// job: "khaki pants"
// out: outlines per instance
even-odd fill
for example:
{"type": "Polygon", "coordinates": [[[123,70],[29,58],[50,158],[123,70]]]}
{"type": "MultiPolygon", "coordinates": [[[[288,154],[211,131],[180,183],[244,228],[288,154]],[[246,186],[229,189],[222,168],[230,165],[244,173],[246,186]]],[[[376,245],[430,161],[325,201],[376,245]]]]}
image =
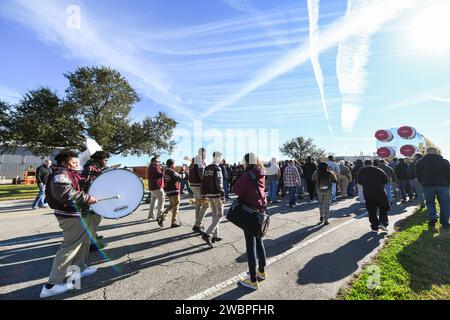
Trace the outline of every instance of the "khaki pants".
{"type": "Polygon", "coordinates": [[[149,217],[155,217],[154,210],[155,212],[155,204],[157,201],[157,211],[156,218],[158,218],[161,216],[164,205],[165,199],[165,194],[163,190],[159,189],[160,190],[156,190],[150,191],[151,195],[151,199],[149,213],[149,217]]]}
{"type": "Polygon", "coordinates": [[[80,272],[84,271],[88,266],[89,256],[89,249],[91,241],[90,237],[86,229],[93,230],[94,226],[98,220],[95,215],[89,214],[83,218],[65,218],[57,217],[59,225],[63,232],[63,241],[54,259],[53,264],[48,283],[53,284],[62,284],[67,274],[67,271],[70,266],[76,266],[80,268],[80,272]]]}
{"type": "Polygon", "coordinates": [[[213,198],[208,200],[211,206],[212,214],[212,222],[209,228],[207,229],[206,234],[210,236],[217,237],[218,235],[218,227],[224,214],[223,204],[222,203],[220,199],[221,198],[213,198]]]}
{"type": "Polygon", "coordinates": [[[341,196],[344,197],[348,196],[347,195],[347,193],[349,182],[349,180],[347,176],[343,175],[339,175],[338,178],[339,188],[341,192],[341,196]]]}
{"type": "Polygon", "coordinates": [[[172,209],[172,224],[176,223],[177,222],[179,206],[180,202],[180,195],[176,195],[172,196],[168,196],[169,202],[170,203],[168,208],[162,213],[163,221],[165,221],[167,215],[172,209]]]}
{"type": "Polygon", "coordinates": [[[194,195],[195,201],[195,226],[200,227],[206,214],[207,208],[208,210],[209,205],[208,201],[202,197],[201,192],[201,188],[198,186],[191,186],[191,189],[194,195]]]}

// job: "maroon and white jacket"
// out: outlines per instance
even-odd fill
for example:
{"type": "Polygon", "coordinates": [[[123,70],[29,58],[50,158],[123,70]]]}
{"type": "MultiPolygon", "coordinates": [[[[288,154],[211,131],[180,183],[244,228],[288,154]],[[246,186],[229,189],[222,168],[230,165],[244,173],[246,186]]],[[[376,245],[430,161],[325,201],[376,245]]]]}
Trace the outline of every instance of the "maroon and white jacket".
{"type": "Polygon", "coordinates": [[[148,177],[149,189],[150,191],[159,190],[163,188],[164,188],[164,171],[160,165],[153,165],[151,164],[148,169],[148,177]]]}
{"type": "Polygon", "coordinates": [[[46,192],[47,200],[51,208],[56,210],[54,213],[56,216],[70,218],[80,217],[83,212],[87,212],[89,208],[88,204],[91,197],[83,191],[83,186],[86,182],[84,177],[78,172],[65,168],[57,168],[54,173],[50,175],[47,185],[46,192]]]}
{"type": "Polygon", "coordinates": [[[174,169],[168,168],[165,170],[164,177],[164,190],[167,196],[174,196],[179,195],[181,187],[180,180],[181,180],[181,176],[174,169]]]}
{"type": "Polygon", "coordinates": [[[206,166],[206,164],[202,158],[196,157],[193,164],[190,165],[189,170],[189,174],[188,178],[190,186],[193,187],[201,187],[202,182],[203,178],[203,174],[206,166]]]}
{"type": "Polygon", "coordinates": [[[220,198],[224,197],[224,191],[223,176],[221,168],[218,164],[213,163],[205,168],[203,175],[203,178],[201,186],[201,193],[203,197],[210,198],[220,198]]]}

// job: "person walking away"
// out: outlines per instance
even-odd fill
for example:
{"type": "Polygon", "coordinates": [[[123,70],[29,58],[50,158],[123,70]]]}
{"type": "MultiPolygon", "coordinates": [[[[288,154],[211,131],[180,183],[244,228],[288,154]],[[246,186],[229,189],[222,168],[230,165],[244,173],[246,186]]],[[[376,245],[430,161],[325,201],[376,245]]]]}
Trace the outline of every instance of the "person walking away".
{"type": "MultiPolygon", "coordinates": [[[[85,192],[88,192],[89,188],[94,181],[104,170],[108,169],[107,164],[108,160],[111,156],[109,152],[105,151],[98,151],[91,156],[91,157],[83,167],[83,175],[85,179],[84,185],[85,187],[85,192]]],[[[102,249],[107,245],[99,240],[103,240],[103,236],[97,235],[97,231],[100,223],[101,223],[102,217],[95,214],[92,210],[88,210],[89,214],[93,216],[92,218],[94,221],[90,230],[89,228],[90,233],[92,236],[92,242],[90,246],[90,251],[96,251],[102,249]]]]}
{"type": "MultiPolygon", "coordinates": [[[[234,188],[234,192],[247,207],[264,212],[267,202],[265,191],[265,177],[264,166],[253,152],[244,156],[243,165],[245,172],[236,182],[234,188]]],[[[267,278],[267,274],[265,270],[266,264],[266,254],[263,239],[249,230],[244,230],[246,245],[246,251],[249,269],[249,277],[240,281],[239,284],[250,289],[256,290],[260,287],[258,281],[262,281],[267,278]],[[257,259],[259,264],[257,269],[257,259]]]]}
{"type": "Polygon", "coordinates": [[[151,194],[149,213],[147,220],[154,219],[158,219],[162,214],[163,209],[165,201],[164,184],[164,171],[160,163],[160,159],[157,157],[152,157],[150,165],[148,169],[148,180],[149,190],[151,194]],[[155,213],[155,206],[156,208],[156,216],[155,213]]]}
{"type": "Polygon", "coordinates": [[[312,179],[317,187],[317,192],[319,200],[320,222],[324,222],[324,225],[328,225],[330,223],[328,221],[330,217],[330,208],[332,200],[332,183],[337,181],[337,178],[335,174],[329,167],[326,162],[319,163],[317,171],[313,173],[312,179]]]}
{"type": "Polygon", "coordinates": [[[358,174],[360,169],[363,168],[364,164],[362,160],[358,159],[355,164],[353,172],[353,176],[355,180],[357,185],[358,197],[361,206],[363,206],[365,205],[364,193],[363,186],[358,183],[358,178],[357,180],[358,174]]]}
{"type": "MultiPolygon", "coordinates": [[[[396,176],[394,176],[394,179],[392,183],[393,189],[394,197],[397,197],[398,195],[399,188],[399,184],[397,180],[396,176]]],[[[390,167],[395,171],[396,168],[399,163],[398,158],[393,158],[391,162],[387,165],[390,167]]]]}
{"type": "Polygon", "coordinates": [[[415,191],[417,199],[418,199],[420,206],[421,209],[425,208],[425,198],[422,184],[421,184],[416,175],[416,165],[419,160],[423,158],[423,156],[421,153],[417,153],[414,158],[414,161],[409,165],[408,170],[408,174],[414,186],[415,191]]]}
{"type": "Polygon", "coordinates": [[[393,186],[392,184],[395,178],[394,170],[389,166],[387,165],[385,160],[380,160],[379,163],[379,168],[386,174],[388,178],[388,182],[385,186],[385,190],[388,198],[388,200],[391,206],[394,204],[393,197],[393,186]]]}
{"type": "MultiPolygon", "coordinates": [[[[339,166],[335,161],[333,156],[329,156],[328,159],[327,163],[329,167],[334,173],[337,176],[339,176],[340,172],[340,170],[339,166]]],[[[332,186],[332,201],[336,201],[337,184],[335,181],[332,186]]]]}
{"type": "Polygon", "coordinates": [[[204,170],[206,166],[205,160],[207,155],[207,152],[205,148],[200,148],[198,151],[198,155],[193,159],[191,165],[189,169],[189,183],[192,191],[194,195],[195,203],[195,224],[193,228],[194,232],[201,234],[203,229],[202,223],[209,205],[208,201],[202,197],[201,192],[201,187],[203,176],[204,170]]]}
{"type": "Polygon", "coordinates": [[[212,249],[213,243],[223,240],[219,235],[219,225],[224,214],[223,212],[224,208],[224,184],[223,171],[220,166],[220,163],[222,159],[222,153],[217,151],[213,153],[213,163],[205,168],[201,188],[202,196],[209,201],[212,212],[212,222],[210,226],[202,236],[202,238],[212,249]]]}
{"type": "Polygon", "coordinates": [[[353,169],[354,167],[352,162],[346,161],[345,162],[345,166],[347,166],[350,170],[351,175],[352,173],[352,178],[350,182],[349,183],[347,190],[347,196],[349,197],[353,197],[357,194],[355,193],[356,187],[355,178],[353,175],[353,169]]]}
{"type": "MultiPolygon", "coordinates": [[[[229,176],[227,168],[227,163],[225,159],[223,159],[221,164],[220,165],[220,169],[222,170],[223,182],[223,187],[225,198],[226,199],[230,199],[229,194],[229,176]]],[[[211,202],[210,203],[211,205],[211,202]]]]}
{"type": "Polygon", "coordinates": [[[268,165],[265,166],[267,178],[268,190],[268,196],[267,198],[269,202],[276,203],[280,203],[277,199],[277,193],[279,182],[281,175],[281,171],[276,158],[274,157],[273,157],[268,165]]]}
{"type": "Polygon", "coordinates": [[[345,165],[345,160],[344,162],[343,160],[339,162],[339,166],[340,172],[338,178],[339,188],[341,191],[341,196],[343,199],[347,198],[348,194],[347,193],[349,183],[352,181],[352,177],[350,169],[345,165]]]}
{"type": "Polygon", "coordinates": [[[301,182],[300,174],[299,173],[292,160],[290,160],[289,162],[288,160],[288,165],[284,171],[284,186],[288,189],[289,193],[289,202],[288,204],[290,208],[294,208],[294,207],[296,203],[296,193],[301,182]]]}
{"type": "Polygon", "coordinates": [[[300,176],[300,180],[297,192],[298,196],[298,199],[301,200],[303,199],[303,183],[302,185],[303,178],[302,178],[304,173],[303,172],[302,167],[298,161],[294,160],[294,164],[298,171],[300,176]]]}
{"type": "Polygon", "coordinates": [[[47,207],[45,200],[45,188],[47,181],[48,178],[52,172],[51,165],[52,164],[51,160],[46,160],[41,166],[37,168],[36,173],[36,182],[39,188],[39,191],[32,205],[32,210],[36,210],[39,208],[43,208],[47,207]]]}
{"type": "Polygon", "coordinates": [[[180,184],[181,178],[179,174],[175,170],[175,164],[174,160],[170,159],[166,163],[167,167],[164,173],[164,190],[169,200],[169,205],[163,213],[156,220],[160,227],[164,227],[164,222],[168,213],[172,210],[172,217],[171,228],[176,228],[181,226],[181,224],[178,220],[178,215],[180,200],[180,184]]]}
{"type": "Polygon", "coordinates": [[[63,234],[63,240],[55,256],[47,284],[44,285],[40,294],[40,298],[46,298],[62,294],[75,288],[71,282],[64,282],[70,267],[76,266],[81,273],[71,275],[71,279],[87,277],[95,273],[98,269],[94,267],[88,267],[90,239],[89,230],[94,222],[93,215],[87,213],[89,206],[97,202],[96,198],[85,193],[82,189],[81,183],[84,179],[77,170],[79,169],[78,154],[72,151],[66,150],[61,152],[56,156],[57,168],[48,178],[46,187],[46,195],[50,207],[55,210],[54,214],[58,222],[63,234]]]}
{"type": "Polygon", "coordinates": [[[281,176],[280,176],[278,192],[281,191],[281,196],[284,198],[286,194],[286,187],[284,183],[284,174],[285,170],[288,166],[289,165],[288,161],[285,161],[280,163],[280,168],[281,176]]]}
{"type": "Polygon", "coordinates": [[[390,181],[383,170],[372,165],[372,160],[366,160],[363,168],[360,169],[358,175],[358,183],[363,186],[365,202],[369,215],[369,219],[371,227],[373,233],[378,233],[378,229],[386,231],[389,224],[388,217],[388,213],[391,208],[385,191],[385,185],[390,181]],[[379,209],[379,217],[376,215],[379,209]]]}
{"type": "Polygon", "coordinates": [[[440,221],[442,228],[449,231],[450,227],[449,221],[450,215],[450,197],[449,193],[450,179],[450,163],[439,154],[439,150],[434,147],[428,147],[426,151],[426,155],[416,163],[416,176],[420,183],[422,184],[426,201],[426,205],[429,213],[429,224],[430,228],[434,228],[439,218],[436,207],[436,197],[440,207],[440,221]]]}
{"type": "Polygon", "coordinates": [[[406,164],[404,159],[399,159],[399,162],[394,171],[397,180],[401,195],[402,198],[401,203],[403,204],[407,202],[406,197],[409,196],[409,200],[412,201],[413,197],[413,194],[411,188],[411,183],[408,174],[408,165],[406,164]]]}
{"type": "Polygon", "coordinates": [[[314,202],[314,196],[316,192],[316,187],[315,183],[312,178],[314,173],[317,169],[317,164],[313,161],[311,156],[308,156],[306,161],[303,167],[303,171],[307,186],[310,202],[314,202]]]}

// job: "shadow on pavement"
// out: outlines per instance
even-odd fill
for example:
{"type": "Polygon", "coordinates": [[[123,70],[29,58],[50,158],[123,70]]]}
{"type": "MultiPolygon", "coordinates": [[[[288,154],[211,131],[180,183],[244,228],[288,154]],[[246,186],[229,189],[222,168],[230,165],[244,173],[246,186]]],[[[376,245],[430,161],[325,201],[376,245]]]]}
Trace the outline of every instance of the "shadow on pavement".
{"type": "Polygon", "coordinates": [[[219,296],[218,296],[211,300],[237,300],[244,297],[249,294],[255,291],[252,290],[238,285],[236,287],[230,291],[224,293],[219,296]]]}
{"type": "MultiPolygon", "coordinates": [[[[2,287],[9,285],[24,283],[40,279],[46,279],[50,272],[55,254],[59,247],[59,243],[54,245],[49,245],[46,243],[41,246],[34,246],[34,248],[24,250],[18,249],[10,250],[15,253],[9,255],[6,253],[6,259],[2,259],[2,265],[6,261],[14,261],[14,265],[4,266],[0,267],[0,283],[2,287]]],[[[204,243],[197,245],[138,260],[130,260],[118,264],[113,267],[108,267],[99,269],[95,276],[84,280],[86,288],[79,292],[73,292],[69,295],[58,297],[58,300],[92,291],[115,282],[136,274],[140,270],[157,265],[161,265],[170,261],[205,251],[210,249],[204,243]]],[[[197,237],[197,234],[189,233],[152,241],[103,250],[103,256],[99,254],[91,254],[91,266],[100,263],[107,261],[111,262],[133,253],[142,251],[165,244],[190,238],[197,237]]],[[[2,295],[0,299],[4,300],[17,299],[37,299],[43,284],[41,284],[17,290],[2,295]]]]}
{"type": "Polygon", "coordinates": [[[375,235],[369,232],[357,239],[351,241],[332,252],[317,256],[310,260],[298,274],[298,283],[302,285],[314,283],[314,284],[329,283],[341,280],[357,271],[358,267],[358,262],[379,246],[381,240],[385,237],[385,233],[375,235]]]}
{"type": "MultiPolygon", "coordinates": [[[[266,257],[268,258],[276,256],[291,249],[294,246],[298,244],[310,235],[321,230],[324,227],[323,224],[318,224],[302,228],[275,239],[265,239],[264,243],[266,251],[266,257]]],[[[236,258],[236,262],[240,263],[247,262],[247,256],[248,255],[244,254],[236,258]]]]}

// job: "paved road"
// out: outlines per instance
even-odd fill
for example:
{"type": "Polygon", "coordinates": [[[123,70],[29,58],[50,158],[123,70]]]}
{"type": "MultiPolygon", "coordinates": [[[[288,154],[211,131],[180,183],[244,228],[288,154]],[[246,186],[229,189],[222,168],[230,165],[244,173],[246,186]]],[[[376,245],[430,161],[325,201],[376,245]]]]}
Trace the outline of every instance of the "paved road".
{"type": "MultiPolygon", "coordinates": [[[[295,209],[290,209],[283,203],[271,209],[271,229],[265,243],[270,264],[267,269],[270,278],[262,283],[259,291],[253,292],[236,286],[237,275],[247,272],[244,237],[242,231],[227,221],[221,222],[220,229],[224,240],[212,250],[191,230],[194,222],[193,208],[185,198],[182,202],[181,216],[184,226],[176,229],[161,228],[154,222],[146,221],[148,205],[142,205],[136,213],[120,221],[102,220],[100,231],[109,244],[102,254],[96,252],[92,256],[92,263],[100,269],[94,276],[82,280],[82,290],[72,292],[58,299],[314,299],[329,299],[334,297],[338,291],[377,251],[386,238],[386,234],[373,235],[369,233],[368,219],[365,212],[354,199],[341,201],[334,205],[330,225],[324,227],[318,224],[318,205],[304,203],[295,209]]],[[[61,240],[61,234],[56,221],[50,210],[24,211],[27,201],[0,202],[0,299],[37,299],[41,288],[47,279],[53,259],[61,240]]],[[[398,206],[392,211],[390,229],[414,211],[415,206],[398,206]]],[[[207,225],[211,218],[206,219],[207,225]]]]}

